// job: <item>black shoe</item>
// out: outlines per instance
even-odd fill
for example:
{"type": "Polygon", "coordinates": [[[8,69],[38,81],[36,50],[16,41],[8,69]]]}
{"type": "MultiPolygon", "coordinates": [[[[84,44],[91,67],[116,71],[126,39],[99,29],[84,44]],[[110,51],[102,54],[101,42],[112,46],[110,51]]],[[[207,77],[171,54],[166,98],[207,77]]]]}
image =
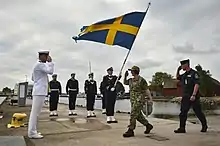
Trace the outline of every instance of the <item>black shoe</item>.
{"type": "Polygon", "coordinates": [[[55,116],[52,112],[49,116],[50,117],[54,117],[55,116]]]}
{"type": "Polygon", "coordinates": [[[186,132],[185,128],[179,128],[176,130],[174,130],[174,133],[186,133],[186,132]]]}
{"type": "Polygon", "coordinates": [[[76,116],[78,114],[74,114],[73,113],[69,114],[69,116],[76,116]]]}
{"type": "Polygon", "coordinates": [[[111,123],[118,123],[118,121],[116,119],[115,121],[111,121],[111,123]]]}
{"type": "Polygon", "coordinates": [[[152,129],[153,129],[153,125],[149,124],[146,126],[146,129],[144,133],[147,134],[149,134],[152,129]]]}
{"type": "Polygon", "coordinates": [[[204,126],[202,126],[202,128],[200,132],[207,132],[208,126],[206,125],[204,126]]]}
{"type": "Polygon", "coordinates": [[[123,135],[123,137],[134,137],[134,131],[130,129],[127,130],[129,131],[126,131],[123,135]]]}

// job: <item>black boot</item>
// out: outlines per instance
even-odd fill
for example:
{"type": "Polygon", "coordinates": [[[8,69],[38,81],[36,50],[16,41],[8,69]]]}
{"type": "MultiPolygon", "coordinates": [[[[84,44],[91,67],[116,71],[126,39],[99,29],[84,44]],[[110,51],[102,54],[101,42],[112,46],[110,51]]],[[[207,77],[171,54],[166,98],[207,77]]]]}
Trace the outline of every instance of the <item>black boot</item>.
{"type": "Polygon", "coordinates": [[[186,133],[186,132],[185,128],[179,128],[176,130],[174,130],[174,133],[186,133]]]}
{"type": "Polygon", "coordinates": [[[129,131],[126,131],[123,135],[123,137],[133,137],[134,135],[134,131],[130,129],[127,130],[129,131]]]}
{"type": "Polygon", "coordinates": [[[200,132],[207,132],[208,126],[206,125],[204,126],[202,126],[202,128],[200,132]]]}
{"type": "Polygon", "coordinates": [[[149,134],[152,129],[153,129],[153,125],[149,124],[147,126],[146,124],[146,129],[144,133],[147,134],[149,134]]]}

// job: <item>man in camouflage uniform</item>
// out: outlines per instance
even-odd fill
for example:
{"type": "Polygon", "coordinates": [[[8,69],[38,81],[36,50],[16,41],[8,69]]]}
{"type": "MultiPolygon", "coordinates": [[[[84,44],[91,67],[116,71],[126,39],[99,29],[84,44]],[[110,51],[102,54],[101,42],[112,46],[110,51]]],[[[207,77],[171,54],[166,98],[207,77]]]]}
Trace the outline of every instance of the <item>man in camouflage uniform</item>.
{"type": "Polygon", "coordinates": [[[150,92],[148,88],[148,85],[145,79],[139,75],[140,70],[139,67],[135,66],[128,70],[131,71],[133,78],[131,78],[127,79],[128,73],[128,71],[125,72],[124,83],[125,85],[129,85],[130,91],[131,112],[130,117],[130,123],[128,127],[128,130],[122,135],[125,137],[130,137],[134,136],[134,130],[136,126],[136,120],[137,120],[146,127],[146,131],[144,133],[148,135],[153,128],[153,127],[148,121],[142,113],[143,107],[145,104],[145,98],[147,95],[150,99],[151,104],[152,102],[152,98],[150,94],[150,92]]]}

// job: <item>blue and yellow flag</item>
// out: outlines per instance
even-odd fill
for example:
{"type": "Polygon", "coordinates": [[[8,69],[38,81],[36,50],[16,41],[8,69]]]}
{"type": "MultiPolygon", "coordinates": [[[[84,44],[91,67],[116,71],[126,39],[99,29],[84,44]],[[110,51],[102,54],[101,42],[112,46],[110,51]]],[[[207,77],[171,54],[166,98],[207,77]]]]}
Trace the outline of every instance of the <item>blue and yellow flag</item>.
{"type": "Polygon", "coordinates": [[[75,41],[80,40],[85,40],[97,42],[106,44],[111,45],[117,45],[126,48],[130,50],[132,46],[140,28],[146,14],[146,12],[132,12],[118,17],[106,20],[93,24],[89,26],[85,26],[81,29],[81,33],[76,37],[72,37],[75,41]]]}

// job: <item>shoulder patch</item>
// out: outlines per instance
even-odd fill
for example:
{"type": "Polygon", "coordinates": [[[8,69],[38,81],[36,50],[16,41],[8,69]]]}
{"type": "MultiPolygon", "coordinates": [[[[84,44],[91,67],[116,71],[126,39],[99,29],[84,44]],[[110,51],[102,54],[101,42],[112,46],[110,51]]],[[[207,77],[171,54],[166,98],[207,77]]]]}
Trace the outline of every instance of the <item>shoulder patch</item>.
{"type": "Polygon", "coordinates": [[[199,77],[197,73],[195,73],[195,78],[198,79],[199,77]]]}

